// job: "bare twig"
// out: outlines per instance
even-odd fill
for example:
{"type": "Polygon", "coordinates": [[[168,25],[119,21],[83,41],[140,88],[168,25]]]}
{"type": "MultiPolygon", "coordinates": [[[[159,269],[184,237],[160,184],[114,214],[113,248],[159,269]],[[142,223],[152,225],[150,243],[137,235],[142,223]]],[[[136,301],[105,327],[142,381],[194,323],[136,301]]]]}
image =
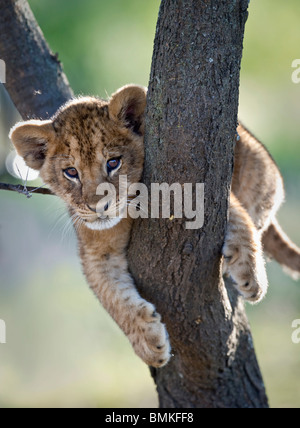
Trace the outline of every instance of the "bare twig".
{"type": "Polygon", "coordinates": [[[27,198],[31,197],[33,193],[47,195],[54,195],[51,191],[50,189],[39,187],[40,188],[31,187],[27,187],[20,184],[16,185],[5,183],[0,183],[0,190],[4,190],[18,192],[16,193],[24,194],[27,198]]]}

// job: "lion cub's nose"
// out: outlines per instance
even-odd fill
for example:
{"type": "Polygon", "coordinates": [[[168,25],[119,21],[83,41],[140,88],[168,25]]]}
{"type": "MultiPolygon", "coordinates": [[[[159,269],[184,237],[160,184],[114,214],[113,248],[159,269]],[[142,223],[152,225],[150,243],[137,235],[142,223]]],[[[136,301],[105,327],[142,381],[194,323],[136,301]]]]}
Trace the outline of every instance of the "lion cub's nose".
{"type": "MultiPolygon", "coordinates": [[[[89,205],[86,206],[92,211],[96,213],[97,213],[97,209],[92,207],[89,205]]],[[[104,212],[108,210],[109,207],[109,203],[107,203],[104,208],[104,212]]]]}

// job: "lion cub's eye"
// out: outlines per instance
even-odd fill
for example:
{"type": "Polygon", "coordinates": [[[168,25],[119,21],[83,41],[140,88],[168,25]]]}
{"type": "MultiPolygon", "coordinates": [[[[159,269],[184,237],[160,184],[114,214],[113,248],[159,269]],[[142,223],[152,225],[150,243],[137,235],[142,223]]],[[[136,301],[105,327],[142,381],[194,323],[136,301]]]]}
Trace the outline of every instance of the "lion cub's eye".
{"type": "Polygon", "coordinates": [[[74,168],[68,168],[63,171],[65,176],[70,179],[74,179],[77,180],[79,179],[79,175],[77,170],[74,168]]]}
{"type": "Polygon", "coordinates": [[[119,158],[114,158],[107,161],[107,167],[108,173],[109,173],[117,169],[121,164],[121,159],[119,158]]]}

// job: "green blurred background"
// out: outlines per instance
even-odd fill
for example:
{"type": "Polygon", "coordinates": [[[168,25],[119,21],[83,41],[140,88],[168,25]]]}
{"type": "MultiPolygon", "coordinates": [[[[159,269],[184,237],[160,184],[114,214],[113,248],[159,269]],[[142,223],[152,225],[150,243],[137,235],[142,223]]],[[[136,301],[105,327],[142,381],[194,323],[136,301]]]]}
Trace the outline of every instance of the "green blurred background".
{"type": "MultiPolygon", "coordinates": [[[[7,328],[7,344],[0,346],[0,407],[157,407],[155,388],[147,368],[134,354],[127,340],[92,295],[81,272],[73,230],[68,224],[63,204],[54,197],[36,196],[28,200],[23,195],[0,192],[0,319],[5,320],[7,328]]],[[[300,0],[251,0],[249,18],[246,29],[241,79],[240,118],[267,146],[280,166],[286,185],[286,202],[279,214],[280,223],[296,243],[300,244],[299,214],[300,210],[300,144],[299,113],[300,85],[292,82],[292,61],[300,57],[300,0]]],[[[105,97],[123,84],[135,82],[147,86],[149,75],[159,0],[89,0],[83,1],[29,0],[30,4],[53,52],[58,52],[66,73],[76,94],[93,94],[105,97]]],[[[292,342],[292,321],[300,318],[300,282],[290,280],[274,262],[268,264],[270,286],[268,296],[259,306],[246,306],[253,333],[255,346],[272,407],[300,407],[300,345],[292,342]]],[[[11,148],[7,137],[9,129],[19,118],[2,87],[0,91],[0,180],[14,182],[5,169],[5,159],[11,148]]]]}

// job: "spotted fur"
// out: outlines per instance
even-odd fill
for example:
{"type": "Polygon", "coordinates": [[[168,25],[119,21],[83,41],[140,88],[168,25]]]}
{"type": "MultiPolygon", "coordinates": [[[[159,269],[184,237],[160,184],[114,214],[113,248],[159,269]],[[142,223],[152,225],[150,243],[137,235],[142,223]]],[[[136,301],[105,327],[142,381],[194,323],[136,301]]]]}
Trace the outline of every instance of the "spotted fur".
{"type": "MultiPolygon", "coordinates": [[[[14,145],[29,167],[40,171],[40,176],[53,192],[66,202],[76,230],[83,269],[90,286],[103,305],[127,336],[136,352],[149,366],[160,367],[166,364],[170,357],[170,346],[166,329],[153,305],[140,296],[128,271],[126,253],[132,222],[131,218],[100,219],[96,209],[100,198],[97,194],[97,186],[102,183],[113,183],[118,191],[118,178],[120,174],[127,176],[128,186],[139,181],[142,175],[144,159],[144,113],[146,102],[146,89],[138,86],[130,85],[120,89],[107,101],[91,97],[75,99],[62,106],[50,121],[29,121],[17,124],[12,130],[10,136],[14,145]],[[109,175],[106,162],[113,158],[121,159],[119,168],[109,175]],[[69,167],[78,170],[78,179],[65,176],[69,167]]],[[[262,235],[266,250],[286,265],[291,267],[288,256],[283,259],[276,254],[285,252],[277,249],[282,245],[282,239],[274,223],[275,214],[283,199],[282,180],[277,168],[265,149],[245,128],[239,126],[238,131],[241,139],[236,144],[235,162],[230,205],[230,217],[223,251],[224,257],[224,272],[232,276],[239,291],[250,301],[258,301],[266,294],[267,280],[262,253],[262,235]]],[[[299,271],[300,252],[293,246],[293,257],[299,260],[291,265],[299,271]]],[[[125,209],[127,202],[117,192],[119,209],[125,209]]],[[[109,206],[104,210],[107,216],[113,207],[109,206]]],[[[283,245],[291,247],[287,238],[283,245]]]]}
{"type": "MultiPolygon", "coordinates": [[[[127,336],[137,354],[150,366],[160,367],[167,363],[170,357],[170,345],[165,327],[153,304],[142,299],[136,289],[127,267],[126,252],[132,222],[130,218],[103,220],[99,219],[96,207],[100,198],[97,194],[97,188],[99,184],[108,182],[114,184],[118,192],[118,173],[127,176],[128,184],[139,182],[142,173],[144,160],[144,148],[143,144],[144,124],[143,118],[146,101],[146,88],[129,85],[116,92],[109,101],[88,97],[74,99],[59,109],[55,116],[49,121],[30,121],[16,125],[11,132],[11,138],[18,152],[29,166],[40,171],[40,176],[53,192],[65,201],[75,224],[83,269],[90,286],[103,305],[127,336]],[[107,175],[107,161],[112,158],[121,158],[122,164],[121,170],[112,175],[107,175]],[[72,166],[80,173],[80,182],[67,180],[63,171],[72,166]]],[[[119,201],[126,205],[128,201],[119,201]]],[[[106,212],[108,216],[110,207],[106,212]]]]}

